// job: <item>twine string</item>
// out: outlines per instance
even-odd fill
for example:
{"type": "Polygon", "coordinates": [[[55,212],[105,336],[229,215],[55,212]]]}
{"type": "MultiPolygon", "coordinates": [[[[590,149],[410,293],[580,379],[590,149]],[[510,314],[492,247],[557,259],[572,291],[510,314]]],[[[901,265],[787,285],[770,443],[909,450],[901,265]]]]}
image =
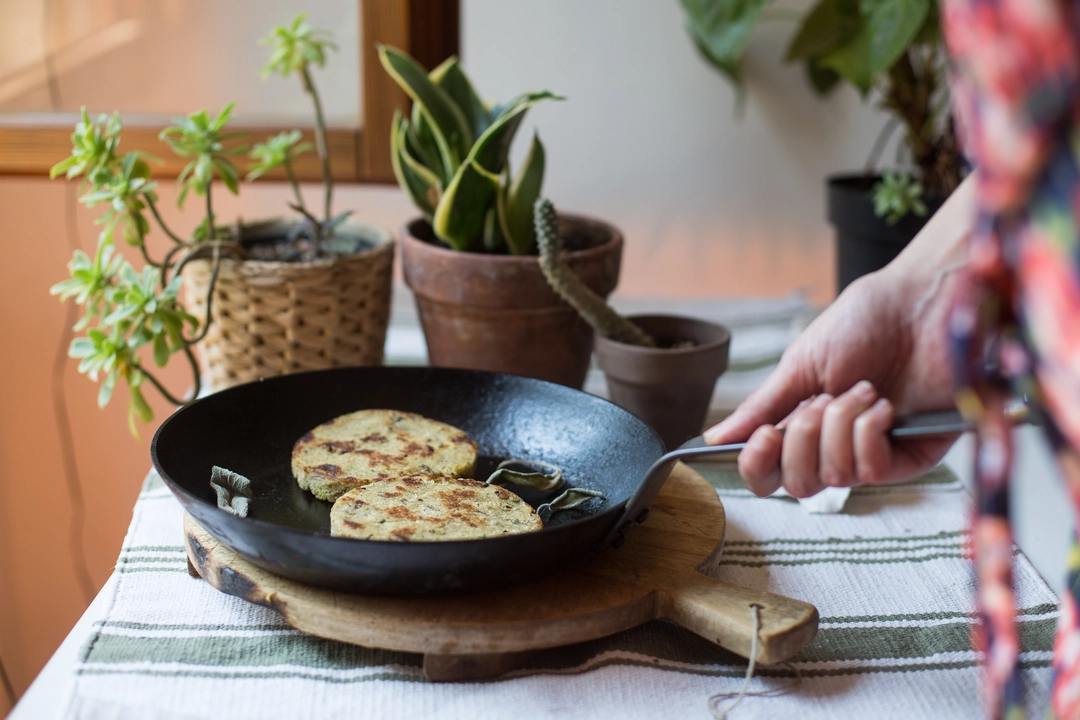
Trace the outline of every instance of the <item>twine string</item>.
{"type": "MultiPolygon", "coordinates": [[[[742,701],[746,697],[773,697],[787,694],[793,690],[791,686],[755,692],[749,692],[749,685],[755,671],[761,625],[760,614],[763,606],[753,603],[751,609],[753,626],[750,657],[743,685],[738,693],[719,693],[712,695],[709,699],[709,708],[714,720],[727,720],[730,714],[742,701]],[[721,702],[735,697],[734,703],[725,708],[720,707],[721,702]]],[[[783,663],[795,676],[797,685],[801,683],[802,677],[797,668],[789,663],[783,663]]]]}

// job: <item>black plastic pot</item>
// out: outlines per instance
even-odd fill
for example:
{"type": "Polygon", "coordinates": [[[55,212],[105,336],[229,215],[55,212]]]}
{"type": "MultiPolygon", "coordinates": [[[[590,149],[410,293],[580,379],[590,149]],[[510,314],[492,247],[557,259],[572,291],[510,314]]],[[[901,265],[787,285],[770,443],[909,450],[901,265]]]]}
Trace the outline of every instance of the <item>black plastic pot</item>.
{"type": "Polygon", "coordinates": [[[836,228],[837,248],[837,290],[838,294],[851,282],[861,276],[880,269],[892,261],[914,237],[944,202],[944,198],[923,198],[929,212],[922,217],[909,213],[892,226],[874,213],[873,189],[881,177],[874,175],[851,174],[834,176],[828,179],[828,219],[836,228]]]}

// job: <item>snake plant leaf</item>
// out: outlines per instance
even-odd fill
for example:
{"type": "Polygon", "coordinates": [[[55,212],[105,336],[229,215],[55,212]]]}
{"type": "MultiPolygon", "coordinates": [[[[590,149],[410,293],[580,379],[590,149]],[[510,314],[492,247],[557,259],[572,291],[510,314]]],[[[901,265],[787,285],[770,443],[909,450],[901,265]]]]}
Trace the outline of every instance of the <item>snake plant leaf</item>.
{"type": "Polygon", "coordinates": [[[740,63],[751,35],[768,0],[680,0],[688,20],[688,30],[700,52],[730,80],[740,86],[740,63]]]}
{"type": "Polygon", "coordinates": [[[487,171],[496,174],[501,172],[506,164],[511,143],[528,109],[540,101],[547,99],[561,100],[562,97],[548,91],[542,91],[521,96],[505,107],[476,142],[469,154],[468,159],[478,163],[487,171]]]}
{"type": "Polygon", "coordinates": [[[391,135],[391,156],[393,171],[400,185],[405,188],[413,201],[422,211],[426,219],[431,220],[439,201],[441,190],[440,180],[434,173],[409,154],[407,139],[408,121],[404,119],[399,111],[395,113],[391,135]]]}
{"type": "Polygon", "coordinates": [[[478,137],[487,129],[491,121],[487,108],[479,97],[456,57],[450,57],[429,73],[429,78],[446,92],[454,101],[464,114],[474,137],[478,137]]]}
{"type": "MultiPolygon", "coordinates": [[[[486,212],[483,233],[483,247],[486,252],[494,254],[498,254],[503,253],[506,247],[506,241],[501,229],[496,207],[492,207],[486,212]]],[[[503,194],[501,188],[498,192],[499,197],[503,194]]]]}
{"type": "Polygon", "coordinates": [[[859,11],[859,0],[823,0],[807,14],[797,32],[789,44],[785,57],[785,62],[791,63],[800,61],[817,59],[836,50],[849,42],[861,28],[863,23],[859,11]]]}
{"type": "Polygon", "coordinates": [[[436,236],[459,251],[477,251],[481,243],[487,212],[498,190],[499,176],[486,170],[470,157],[462,165],[449,185],[445,190],[432,219],[432,226],[436,236]]]}
{"type": "Polygon", "coordinates": [[[411,112],[411,121],[406,129],[406,146],[412,156],[417,159],[426,167],[438,176],[443,186],[448,185],[456,171],[456,167],[446,166],[443,161],[443,155],[421,107],[418,103],[414,103],[411,112]]]}
{"type": "Polygon", "coordinates": [[[545,167],[545,150],[535,133],[528,153],[521,167],[505,192],[499,195],[498,212],[502,232],[512,253],[516,255],[535,254],[536,242],[533,212],[534,204],[540,195],[545,167]]]}
{"type": "Polygon", "coordinates": [[[465,115],[448,93],[431,81],[423,67],[406,54],[390,46],[378,46],[379,58],[384,68],[413,101],[420,104],[423,112],[431,122],[431,130],[448,166],[456,167],[459,161],[467,155],[473,142],[473,135],[465,115]]]}

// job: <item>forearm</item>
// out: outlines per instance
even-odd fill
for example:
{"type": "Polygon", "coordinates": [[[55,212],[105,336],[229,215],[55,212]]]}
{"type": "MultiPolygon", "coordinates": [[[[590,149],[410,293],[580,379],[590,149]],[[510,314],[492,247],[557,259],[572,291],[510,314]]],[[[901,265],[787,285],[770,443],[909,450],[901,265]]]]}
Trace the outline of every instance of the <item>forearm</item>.
{"type": "Polygon", "coordinates": [[[900,289],[903,296],[916,307],[926,304],[949,278],[968,263],[967,238],[970,233],[975,214],[975,173],[971,173],[899,256],[881,272],[882,280],[900,289]]]}

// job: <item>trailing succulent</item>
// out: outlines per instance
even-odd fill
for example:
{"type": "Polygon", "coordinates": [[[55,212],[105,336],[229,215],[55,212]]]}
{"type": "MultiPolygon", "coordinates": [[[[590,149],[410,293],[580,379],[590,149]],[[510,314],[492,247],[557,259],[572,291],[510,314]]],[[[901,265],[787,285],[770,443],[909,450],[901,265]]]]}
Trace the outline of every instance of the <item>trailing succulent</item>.
{"type": "MultiPolygon", "coordinates": [[[[248,259],[241,228],[219,226],[213,206],[213,191],[216,180],[237,195],[241,174],[231,158],[248,150],[233,143],[239,134],[225,132],[234,106],[230,104],[214,117],[203,109],[177,119],[158,136],[178,156],[190,159],[178,178],[177,205],[182,208],[191,195],[204,198],[205,214],[188,238],[180,236],[165,223],[158,210],[157,182],[151,179],[150,156],[134,151],[119,153],[122,125],[119,114],[91,119],[84,108],[72,136],[72,155],[51,168],[51,177],[82,178],[80,201],[90,209],[104,204],[97,249],[93,257],[78,249],[67,266],[71,277],[51,287],[51,293],[82,308],[83,312],[74,329],[79,335],[71,343],[68,355],[79,360],[78,371],[101,383],[97,403],[104,408],[121,379],[129,386],[129,428],[137,436],[137,421],[149,422],[154,416],[141,388],[148,381],[172,404],[182,405],[199,395],[201,374],[191,347],[205,337],[211,318],[212,302],[222,258],[248,259]],[[181,272],[189,262],[206,259],[212,261],[205,319],[194,318],[180,303],[181,272]],[[195,390],[187,400],[172,395],[145,365],[142,352],[148,348],[154,365],[164,368],[173,354],[183,353],[190,363],[195,390]],[[151,226],[148,214],[172,244],[160,259],[152,258],[146,245],[151,226]],[[140,251],[145,266],[139,271],[117,251],[116,237],[140,251]]],[[[309,71],[310,64],[323,65],[326,49],[335,47],[319,32],[309,29],[301,14],[289,26],[277,27],[265,41],[275,46],[266,73],[299,74],[316,107],[316,142],[326,183],[325,215],[320,220],[306,209],[290,161],[308,148],[299,131],[285,132],[253,148],[250,181],[281,166],[293,186],[296,202],[289,206],[305,217],[287,240],[319,254],[321,248],[336,250],[334,230],[348,215],[330,216],[331,186],[321,107],[309,71]]]]}
{"type": "Polygon", "coordinates": [[[620,315],[578,278],[576,274],[561,260],[562,241],[558,228],[557,216],[553,205],[547,198],[539,198],[535,204],[535,230],[540,253],[539,264],[545,278],[554,291],[576,310],[580,316],[602,335],[617,342],[647,347],[656,347],[656,341],[635,324],[620,315]]]}
{"type": "Polygon", "coordinates": [[[379,46],[380,63],[413,101],[410,118],[396,113],[391,132],[392,161],[396,179],[423,214],[440,240],[457,250],[525,255],[536,253],[532,206],[541,193],[545,161],[544,148],[535,134],[529,152],[516,175],[511,176],[508,159],[511,142],[528,109],[544,99],[563,99],[548,91],[526,93],[503,105],[492,106],[482,102],[455,57],[450,58],[429,73],[406,53],[391,47],[379,46]]]}

